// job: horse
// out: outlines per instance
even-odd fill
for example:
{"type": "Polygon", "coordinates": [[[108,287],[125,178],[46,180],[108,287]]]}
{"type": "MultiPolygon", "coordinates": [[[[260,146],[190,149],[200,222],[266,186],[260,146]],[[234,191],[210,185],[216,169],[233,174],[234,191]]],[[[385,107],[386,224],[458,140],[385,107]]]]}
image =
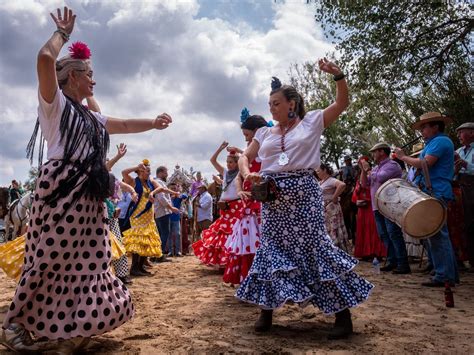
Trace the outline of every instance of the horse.
{"type": "Polygon", "coordinates": [[[26,192],[21,198],[16,200],[12,202],[7,213],[5,217],[5,222],[6,240],[9,241],[14,239],[19,236],[23,228],[27,223],[29,219],[29,214],[33,200],[33,192],[26,192]],[[10,228],[13,228],[13,230],[10,234],[10,228]]]}

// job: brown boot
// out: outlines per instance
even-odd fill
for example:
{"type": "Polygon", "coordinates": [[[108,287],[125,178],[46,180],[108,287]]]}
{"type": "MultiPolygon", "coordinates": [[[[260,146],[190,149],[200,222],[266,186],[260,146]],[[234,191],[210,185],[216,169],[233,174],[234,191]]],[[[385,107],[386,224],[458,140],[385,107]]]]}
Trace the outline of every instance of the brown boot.
{"type": "Polygon", "coordinates": [[[260,315],[258,319],[255,323],[255,331],[258,332],[265,332],[270,330],[272,325],[272,318],[273,310],[268,310],[262,309],[260,315]]]}
{"type": "Polygon", "coordinates": [[[344,311],[336,313],[336,318],[334,326],[330,333],[329,332],[328,339],[331,340],[344,339],[353,333],[353,326],[349,309],[342,310],[344,311]]]}

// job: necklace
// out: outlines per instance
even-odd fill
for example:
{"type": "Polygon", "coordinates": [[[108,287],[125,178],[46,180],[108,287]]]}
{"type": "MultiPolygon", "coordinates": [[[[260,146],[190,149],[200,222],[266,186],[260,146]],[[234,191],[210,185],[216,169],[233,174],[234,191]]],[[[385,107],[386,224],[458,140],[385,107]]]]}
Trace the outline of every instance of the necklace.
{"type": "Polygon", "coordinates": [[[280,154],[278,163],[280,166],[284,166],[288,164],[289,162],[289,158],[286,152],[285,141],[285,137],[289,130],[293,127],[296,122],[295,118],[289,122],[289,123],[285,130],[280,125],[281,137],[281,149],[282,153],[280,154]]]}

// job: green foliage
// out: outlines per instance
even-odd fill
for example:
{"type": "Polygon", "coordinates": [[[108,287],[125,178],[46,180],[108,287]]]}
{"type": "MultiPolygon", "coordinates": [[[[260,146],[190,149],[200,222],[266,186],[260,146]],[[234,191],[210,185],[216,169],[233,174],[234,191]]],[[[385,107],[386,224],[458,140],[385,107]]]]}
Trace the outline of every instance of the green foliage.
{"type": "Polygon", "coordinates": [[[474,109],[472,101],[473,94],[472,31],[474,26],[473,7],[469,2],[414,1],[407,0],[395,1],[352,1],[338,2],[327,0],[309,1],[315,4],[315,19],[322,27],[327,37],[333,39],[340,57],[339,61],[348,75],[352,98],[349,111],[356,133],[368,134],[397,145],[410,141],[416,135],[409,126],[421,114],[428,111],[439,111],[454,118],[451,134],[456,126],[473,119],[474,109]]]}

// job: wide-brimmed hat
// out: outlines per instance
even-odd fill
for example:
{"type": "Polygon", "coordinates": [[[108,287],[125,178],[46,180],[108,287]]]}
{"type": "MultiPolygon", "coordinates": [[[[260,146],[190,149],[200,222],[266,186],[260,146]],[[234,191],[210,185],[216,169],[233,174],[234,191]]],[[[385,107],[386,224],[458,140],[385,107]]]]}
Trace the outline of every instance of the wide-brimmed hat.
{"type": "Polygon", "coordinates": [[[411,157],[415,157],[419,155],[422,151],[424,148],[424,144],[425,143],[421,142],[413,145],[412,149],[412,153],[410,155],[411,157]]]}
{"type": "Polygon", "coordinates": [[[376,144],[370,149],[370,153],[371,152],[381,149],[391,149],[390,145],[384,142],[381,142],[376,144]]]}
{"type": "Polygon", "coordinates": [[[456,132],[460,131],[458,130],[466,129],[470,129],[474,130],[474,122],[467,122],[463,124],[456,128],[456,132]]]}
{"type": "Polygon", "coordinates": [[[411,127],[416,130],[419,130],[421,126],[422,125],[426,123],[433,122],[443,122],[446,124],[448,124],[452,122],[451,118],[442,114],[438,112],[427,112],[420,116],[419,120],[414,123],[413,123],[411,127]]]}

